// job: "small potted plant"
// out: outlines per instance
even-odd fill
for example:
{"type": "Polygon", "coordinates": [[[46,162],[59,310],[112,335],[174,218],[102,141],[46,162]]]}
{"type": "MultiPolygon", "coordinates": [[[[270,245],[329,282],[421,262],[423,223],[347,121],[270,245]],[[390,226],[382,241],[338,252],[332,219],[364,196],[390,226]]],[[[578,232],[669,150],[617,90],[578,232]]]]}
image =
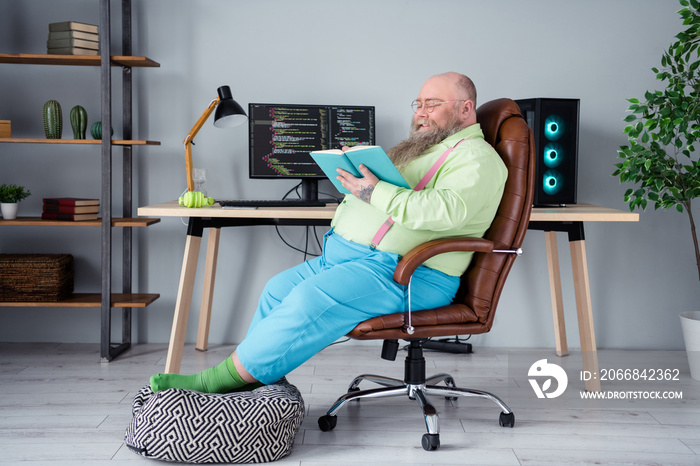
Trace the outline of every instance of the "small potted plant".
{"type": "Polygon", "coordinates": [[[12,184],[2,184],[0,187],[0,208],[4,219],[7,220],[15,219],[17,214],[18,204],[19,202],[29,196],[31,192],[23,186],[19,186],[12,184]]]}

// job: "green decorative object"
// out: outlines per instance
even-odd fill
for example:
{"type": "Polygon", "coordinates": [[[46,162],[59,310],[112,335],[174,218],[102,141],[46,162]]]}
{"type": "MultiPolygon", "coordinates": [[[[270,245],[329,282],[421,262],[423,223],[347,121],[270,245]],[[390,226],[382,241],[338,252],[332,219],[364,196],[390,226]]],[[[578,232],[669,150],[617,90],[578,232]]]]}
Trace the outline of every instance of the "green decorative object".
{"type": "Polygon", "coordinates": [[[85,109],[80,105],[76,105],[71,109],[70,114],[70,120],[74,139],[86,139],[87,121],[87,113],[85,109]]]}
{"type": "Polygon", "coordinates": [[[700,136],[700,5],[697,0],[679,0],[683,8],[678,12],[687,28],[676,35],[676,39],[662,55],[660,68],[651,68],[657,80],[665,83],[665,88],[646,92],[643,99],[629,98],[629,114],[624,119],[628,124],[624,130],[628,137],[629,145],[620,146],[618,153],[619,161],[613,174],[622,182],[637,185],[625,192],[624,199],[632,211],[639,206],[643,211],[649,202],[656,208],[673,209],[687,214],[689,220],[699,277],[700,273],[700,248],[691,203],[693,199],[700,197],[700,161],[696,149],[700,136]]]}
{"type": "MultiPolygon", "coordinates": [[[[94,140],[95,139],[102,139],[102,123],[103,122],[99,121],[93,124],[90,129],[90,133],[94,140]]],[[[114,135],[113,129],[114,128],[110,128],[110,135],[114,135]]]]}
{"type": "Polygon", "coordinates": [[[179,198],[179,205],[183,205],[189,208],[196,208],[208,206],[214,204],[215,202],[214,198],[208,197],[203,193],[199,191],[187,191],[183,196],[179,198]]]}
{"type": "Polygon", "coordinates": [[[45,133],[47,139],[60,139],[62,136],[62,113],[60,104],[55,100],[48,100],[43,107],[43,121],[45,133]]]}

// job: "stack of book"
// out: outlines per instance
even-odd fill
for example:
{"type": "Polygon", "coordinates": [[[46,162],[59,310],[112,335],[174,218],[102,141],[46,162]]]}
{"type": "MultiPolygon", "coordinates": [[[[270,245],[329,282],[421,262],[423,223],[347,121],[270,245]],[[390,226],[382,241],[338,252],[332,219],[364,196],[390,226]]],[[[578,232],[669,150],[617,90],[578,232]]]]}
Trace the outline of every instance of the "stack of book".
{"type": "Polygon", "coordinates": [[[43,209],[41,218],[47,220],[64,220],[71,221],[94,220],[98,218],[99,203],[99,199],[75,198],[43,198],[43,209]]]}
{"type": "Polygon", "coordinates": [[[74,55],[99,55],[99,43],[98,26],[89,24],[71,21],[63,22],[49,24],[49,33],[47,43],[47,54],[74,55]]]}

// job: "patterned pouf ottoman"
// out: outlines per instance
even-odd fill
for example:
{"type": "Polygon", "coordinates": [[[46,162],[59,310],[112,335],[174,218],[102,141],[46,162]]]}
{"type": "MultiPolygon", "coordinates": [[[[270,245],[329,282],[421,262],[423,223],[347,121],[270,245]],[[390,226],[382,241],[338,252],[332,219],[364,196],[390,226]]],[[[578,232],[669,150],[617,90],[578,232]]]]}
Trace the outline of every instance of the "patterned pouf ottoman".
{"type": "Polygon", "coordinates": [[[255,390],[222,394],[206,394],[190,390],[168,389],[154,394],[148,385],[138,392],[132,404],[133,417],[125,433],[125,444],[133,451],[145,457],[167,461],[193,463],[254,463],[275,461],[291,453],[294,440],[304,416],[304,402],[299,390],[283,378],[275,384],[260,387],[255,390]]]}

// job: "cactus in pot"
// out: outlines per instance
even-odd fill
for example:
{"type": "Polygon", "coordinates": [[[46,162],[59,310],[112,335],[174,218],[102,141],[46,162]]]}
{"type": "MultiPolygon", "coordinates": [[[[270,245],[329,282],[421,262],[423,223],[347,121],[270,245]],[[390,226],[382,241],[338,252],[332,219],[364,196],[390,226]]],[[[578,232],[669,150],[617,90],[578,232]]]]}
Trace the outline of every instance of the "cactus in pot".
{"type": "Polygon", "coordinates": [[[48,100],[43,107],[43,121],[45,133],[47,139],[60,139],[62,135],[62,113],[60,104],[55,100],[48,100]]]}
{"type": "Polygon", "coordinates": [[[87,113],[85,109],[80,105],[76,105],[71,109],[70,114],[70,120],[74,139],[86,139],[87,121],[87,113]]]}
{"type": "MultiPolygon", "coordinates": [[[[102,139],[102,121],[98,121],[94,123],[93,124],[90,129],[91,136],[95,139],[102,139]]],[[[114,134],[113,128],[110,128],[110,135],[114,134]]]]}

